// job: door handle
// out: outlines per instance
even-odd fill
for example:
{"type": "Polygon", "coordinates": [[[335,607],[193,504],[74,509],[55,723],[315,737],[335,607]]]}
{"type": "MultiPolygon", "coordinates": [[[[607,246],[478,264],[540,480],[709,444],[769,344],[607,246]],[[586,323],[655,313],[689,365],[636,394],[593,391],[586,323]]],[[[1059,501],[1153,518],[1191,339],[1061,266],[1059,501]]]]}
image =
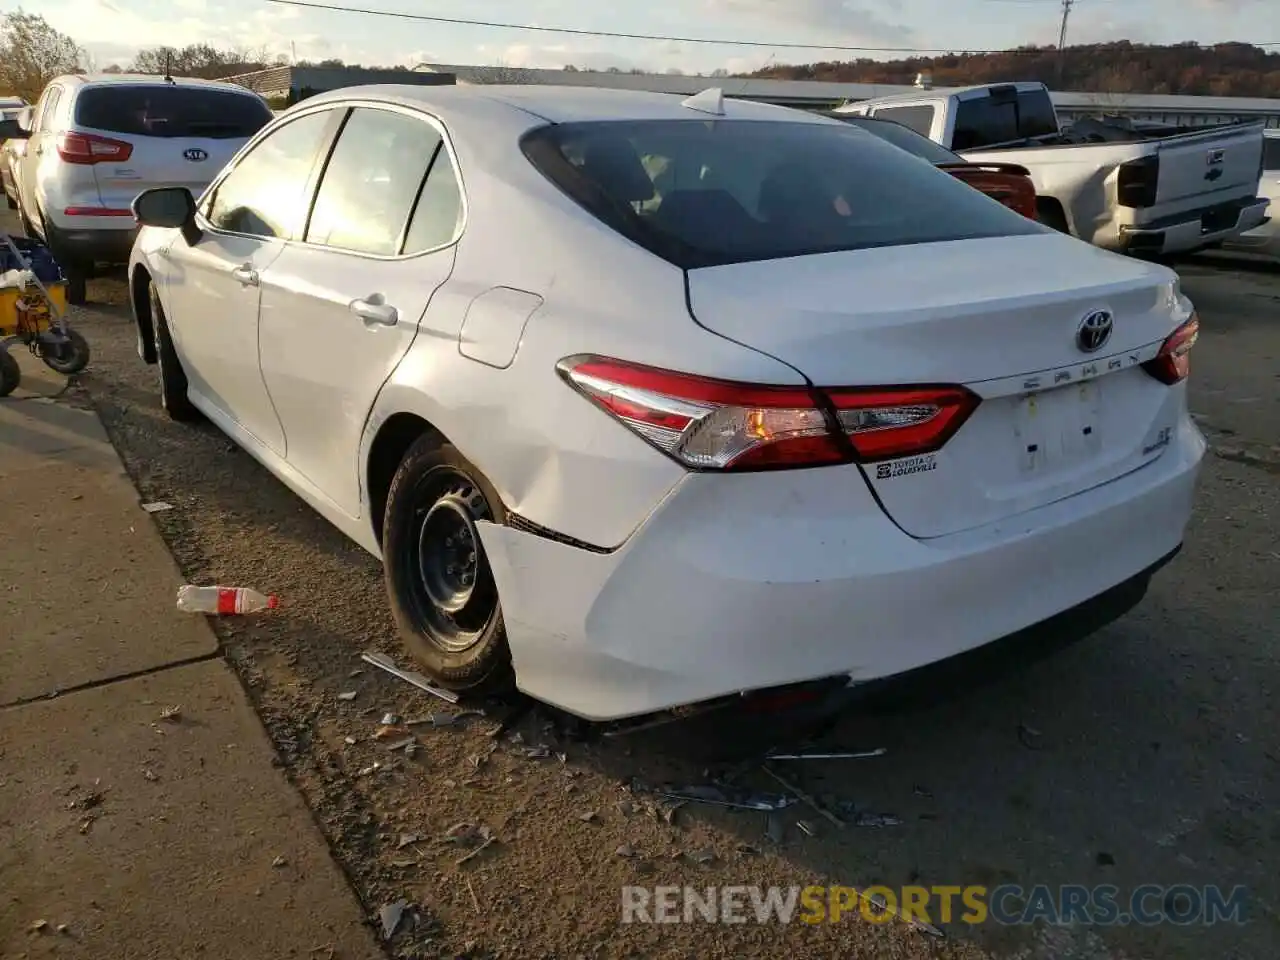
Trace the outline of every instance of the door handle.
{"type": "Polygon", "coordinates": [[[385,298],[380,294],[372,294],[365,298],[353,300],[350,304],[350,309],[368,325],[376,324],[386,326],[395,326],[398,321],[398,312],[395,307],[385,302],[385,298]]]}
{"type": "Polygon", "coordinates": [[[231,273],[232,277],[244,285],[257,285],[259,282],[259,277],[257,272],[250,265],[246,263],[232,270],[231,273]]]}

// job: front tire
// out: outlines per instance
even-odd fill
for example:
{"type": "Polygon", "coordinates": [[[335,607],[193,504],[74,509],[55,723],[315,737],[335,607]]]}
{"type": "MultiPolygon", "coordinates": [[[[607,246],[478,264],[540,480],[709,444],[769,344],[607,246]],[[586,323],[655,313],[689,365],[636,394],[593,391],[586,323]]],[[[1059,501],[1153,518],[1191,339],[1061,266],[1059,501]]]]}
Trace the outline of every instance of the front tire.
{"type": "Polygon", "coordinates": [[[68,330],[66,334],[68,343],[60,345],[61,353],[57,357],[45,353],[42,357],[44,363],[51,369],[65,376],[72,376],[84,370],[90,362],[91,354],[89,345],[85,339],[78,331],[68,330]]]}
{"type": "Polygon", "coordinates": [[[405,455],[391,483],[383,524],[384,569],[391,610],[405,645],[436,682],[449,689],[472,694],[502,693],[513,686],[511,659],[497,587],[475,525],[480,519],[502,524],[506,516],[495,490],[455,448],[429,433],[418,439],[405,455]]]}
{"type": "Polygon", "coordinates": [[[151,283],[148,291],[160,384],[161,405],[171,420],[178,422],[189,422],[199,418],[199,412],[188,398],[188,382],[170,335],[165,314],[154,283],[151,283]]]}

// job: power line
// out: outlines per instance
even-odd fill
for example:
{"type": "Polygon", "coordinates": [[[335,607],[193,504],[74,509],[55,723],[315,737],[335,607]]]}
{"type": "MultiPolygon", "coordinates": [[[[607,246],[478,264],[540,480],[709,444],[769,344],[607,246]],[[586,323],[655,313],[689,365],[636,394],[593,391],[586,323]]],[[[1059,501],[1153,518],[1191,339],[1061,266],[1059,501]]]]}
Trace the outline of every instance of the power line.
{"type": "MultiPolygon", "coordinates": [[[[759,48],[828,51],[860,53],[953,54],[1043,53],[1043,49],[1029,48],[1000,49],[881,47],[715,38],[620,32],[564,27],[556,27],[410,13],[304,0],[265,0],[270,3],[301,8],[367,15],[422,22],[566,35],[620,39],[759,48]]],[[[1262,47],[1280,46],[1280,41],[1252,44],[1262,47]]]]}

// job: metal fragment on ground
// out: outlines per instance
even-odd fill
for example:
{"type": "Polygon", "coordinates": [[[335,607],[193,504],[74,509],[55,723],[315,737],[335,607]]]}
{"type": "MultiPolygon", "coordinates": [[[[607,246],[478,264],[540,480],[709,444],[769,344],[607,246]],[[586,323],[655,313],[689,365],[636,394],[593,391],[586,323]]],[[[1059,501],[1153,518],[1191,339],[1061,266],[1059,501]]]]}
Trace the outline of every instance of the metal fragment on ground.
{"type": "Polygon", "coordinates": [[[141,508],[146,512],[150,514],[167,511],[173,509],[173,505],[162,501],[143,503],[141,508]]]}
{"type": "Polygon", "coordinates": [[[816,836],[816,831],[814,827],[806,821],[802,820],[797,820],[796,823],[797,828],[810,837],[816,836]]]}
{"type": "Polygon", "coordinates": [[[392,712],[385,712],[379,723],[384,726],[394,726],[400,724],[400,719],[398,715],[392,712]]]}
{"type": "Polygon", "coordinates": [[[182,718],[182,707],[177,705],[164,708],[159,715],[161,720],[173,723],[179,722],[182,718]]]}
{"type": "Polygon", "coordinates": [[[757,811],[773,811],[783,809],[797,802],[792,798],[784,795],[758,794],[731,795],[717,788],[695,786],[659,791],[659,795],[666,799],[684,803],[693,802],[734,809],[757,811]]]}
{"type": "Polygon", "coordinates": [[[404,913],[409,905],[407,901],[401,900],[391,903],[385,904],[379,911],[383,940],[390,940],[401,924],[404,913]]]}
{"type": "Polygon", "coordinates": [[[410,737],[384,744],[386,750],[393,752],[410,749],[414,747],[417,741],[414,737],[410,737]]]}
{"type": "Polygon", "coordinates": [[[876,828],[902,825],[902,819],[892,815],[864,812],[853,815],[852,824],[857,827],[871,827],[876,828]]]}
{"type": "Polygon", "coordinates": [[[457,704],[460,698],[457,694],[432,685],[422,674],[412,671],[407,671],[399,668],[389,656],[376,652],[366,652],[360,657],[363,661],[372,665],[451,704],[457,704]]]}
{"type": "Polygon", "coordinates": [[[844,828],[844,822],[810,795],[766,766],[762,770],[802,801],[812,808],[816,812],[838,828],[844,828]]]}
{"type": "Polygon", "coordinates": [[[337,699],[341,701],[354,701],[357,695],[357,691],[345,691],[338,694],[337,699]]]}
{"type": "Polygon", "coordinates": [[[475,717],[485,717],[484,711],[469,710],[454,714],[431,714],[424,717],[406,720],[403,725],[410,727],[421,726],[431,726],[437,728],[442,728],[460,726],[463,720],[475,717]]]}
{"type": "Polygon", "coordinates": [[[523,755],[528,759],[546,759],[550,758],[551,754],[550,748],[545,745],[537,745],[524,750],[523,755]]]}

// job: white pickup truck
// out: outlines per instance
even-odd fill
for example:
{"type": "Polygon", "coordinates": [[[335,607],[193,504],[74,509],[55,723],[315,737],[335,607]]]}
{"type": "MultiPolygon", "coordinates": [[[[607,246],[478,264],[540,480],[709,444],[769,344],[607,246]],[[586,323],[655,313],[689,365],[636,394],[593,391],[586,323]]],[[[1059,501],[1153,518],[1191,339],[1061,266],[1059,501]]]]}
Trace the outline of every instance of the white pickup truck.
{"type": "Polygon", "coordinates": [[[1263,154],[1263,123],[1231,124],[1158,138],[1096,143],[1072,143],[1063,135],[1048,89],[1036,81],[913,93],[846,104],[836,112],[894,120],[977,162],[1012,162],[1029,169],[1039,197],[1038,210],[1040,221],[1103,248],[1138,255],[1176,254],[1217,245],[1266,223],[1268,199],[1257,197],[1263,154]]]}

